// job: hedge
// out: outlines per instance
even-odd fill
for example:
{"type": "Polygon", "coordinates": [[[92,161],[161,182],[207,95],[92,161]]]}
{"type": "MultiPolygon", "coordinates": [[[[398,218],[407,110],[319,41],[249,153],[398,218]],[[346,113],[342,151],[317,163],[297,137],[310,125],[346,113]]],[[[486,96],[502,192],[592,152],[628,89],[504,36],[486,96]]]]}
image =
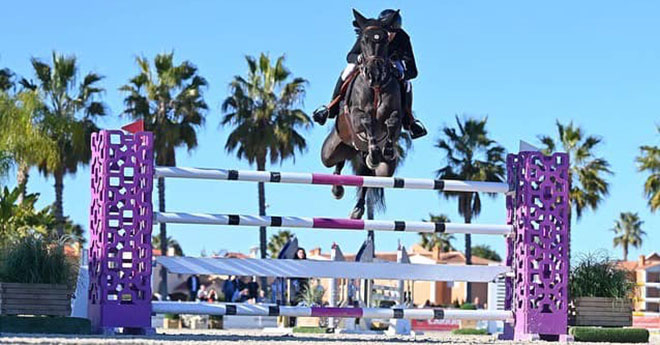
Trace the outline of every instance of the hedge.
{"type": "Polygon", "coordinates": [[[451,333],[455,335],[488,335],[487,329],[462,328],[464,329],[453,329],[451,333]]]}
{"type": "Polygon", "coordinates": [[[568,333],[574,337],[575,341],[592,342],[605,342],[628,343],[647,343],[649,339],[649,334],[648,330],[639,328],[610,328],[588,327],[571,327],[568,333]]]}
{"type": "Polygon", "coordinates": [[[0,316],[0,332],[5,333],[30,333],[63,334],[91,334],[91,324],[89,320],[84,318],[68,317],[34,317],[4,316],[0,316]]]}

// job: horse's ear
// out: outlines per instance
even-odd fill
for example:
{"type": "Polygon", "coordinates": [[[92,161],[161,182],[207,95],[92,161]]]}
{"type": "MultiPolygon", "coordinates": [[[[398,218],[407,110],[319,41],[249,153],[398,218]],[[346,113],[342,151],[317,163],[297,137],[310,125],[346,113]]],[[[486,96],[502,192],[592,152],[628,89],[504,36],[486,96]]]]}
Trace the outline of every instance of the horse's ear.
{"type": "Polygon", "coordinates": [[[357,27],[361,28],[365,26],[368,21],[368,19],[361,14],[355,9],[353,9],[353,13],[355,20],[355,22],[353,23],[357,24],[357,27]]]}

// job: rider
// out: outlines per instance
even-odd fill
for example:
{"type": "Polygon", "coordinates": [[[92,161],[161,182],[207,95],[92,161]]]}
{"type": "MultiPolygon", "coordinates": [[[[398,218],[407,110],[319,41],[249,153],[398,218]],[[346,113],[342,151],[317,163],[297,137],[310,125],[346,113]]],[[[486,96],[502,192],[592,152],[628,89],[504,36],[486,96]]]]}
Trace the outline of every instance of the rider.
{"type": "MultiPolygon", "coordinates": [[[[427,134],[425,127],[420,121],[414,118],[412,111],[412,86],[409,80],[414,79],[417,75],[417,70],[409,35],[401,28],[402,24],[402,19],[398,11],[391,9],[386,9],[381,12],[378,18],[380,21],[385,22],[393,16],[396,16],[388,28],[390,42],[389,46],[390,58],[393,62],[395,67],[395,73],[402,84],[404,92],[403,99],[404,115],[402,121],[403,127],[410,132],[413,139],[419,138],[427,134]]],[[[344,97],[341,94],[341,87],[345,80],[355,68],[357,64],[361,62],[361,51],[359,37],[358,40],[348,54],[347,59],[348,64],[338,80],[333,93],[333,100],[337,97],[344,97]]],[[[314,111],[313,119],[323,125],[328,117],[333,118],[339,114],[340,108],[339,102],[334,102],[330,108],[323,106],[314,111]]]]}

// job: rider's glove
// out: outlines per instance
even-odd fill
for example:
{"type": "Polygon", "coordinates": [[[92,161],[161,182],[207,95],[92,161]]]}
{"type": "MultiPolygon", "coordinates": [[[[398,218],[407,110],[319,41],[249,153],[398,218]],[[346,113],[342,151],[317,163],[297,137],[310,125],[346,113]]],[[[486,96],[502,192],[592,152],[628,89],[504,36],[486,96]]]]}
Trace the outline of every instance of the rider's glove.
{"type": "Polygon", "coordinates": [[[405,73],[402,66],[401,65],[397,65],[395,69],[395,75],[397,79],[402,80],[404,79],[405,75],[405,73]]]}

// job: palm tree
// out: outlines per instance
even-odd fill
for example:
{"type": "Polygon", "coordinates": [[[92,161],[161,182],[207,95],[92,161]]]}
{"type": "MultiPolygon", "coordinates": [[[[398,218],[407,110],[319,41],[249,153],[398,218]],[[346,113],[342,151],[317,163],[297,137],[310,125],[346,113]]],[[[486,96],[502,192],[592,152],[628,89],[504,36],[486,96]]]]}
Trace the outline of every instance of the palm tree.
{"type": "MultiPolygon", "coordinates": [[[[441,252],[447,252],[455,250],[455,249],[451,243],[455,238],[452,234],[444,233],[420,233],[420,245],[425,249],[431,251],[435,248],[438,247],[441,252]]],[[[451,221],[449,219],[445,214],[437,215],[430,214],[430,222],[443,222],[447,223],[451,221]]]]}
{"type": "Polygon", "coordinates": [[[13,88],[15,84],[14,82],[15,74],[8,68],[2,68],[4,69],[0,69],[0,91],[6,92],[13,88]]]}
{"type": "Polygon", "coordinates": [[[615,220],[615,226],[611,229],[616,235],[613,240],[613,245],[615,248],[619,246],[623,248],[623,261],[627,261],[628,255],[628,249],[630,245],[636,248],[640,247],[642,243],[642,236],[646,236],[646,232],[641,229],[642,224],[644,223],[639,217],[637,213],[627,212],[623,212],[619,214],[619,219],[615,220]]]}
{"type": "MultiPolygon", "coordinates": [[[[648,200],[648,204],[652,212],[654,212],[660,208],[660,147],[656,146],[650,146],[646,145],[640,147],[640,154],[636,159],[638,166],[638,170],[650,173],[644,184],[644,192],[648,200]]],[[[660,134],[660,125],[657,129],[660,134]]]]}
{"type": "Polygon", "coordinates": [[[486,259],[498,262],[502,261],[502,260],[499,254],[489,246],[487,245],[478,245],[473,247],[472,248],[472,254],[475,256],[486,259]]]}
{"type": "MultiPolygon", "coordinates": [[[[119,89],[128,94],[124,100],[126,108],[124,114],[144,121],[146,130],[154,133],[154,143],[155,163],[160,166],[176,166],[175,148],[185,147],[190,151],[197,146],[197,130],[203,125],[208,107],[203,97],[203,91],[207,85],[207,81],[199,75],[195,66],[188,61],[184,61],[178,65],[174,65],[173,58],[173,53],[155,55],[153,71],[148,58],[140,57],[136,59],[139,69],[139,73],[128,81],[130,82],[119,89]]],[[[160,212],[165,212],[165,179],[161,177],[157,182],[160,212]]],[[[167,256],[167,232],[165,223],[160,223],[160,248],[163,254],[167,256]]],[[[167,287],[166,270],[161,270],[162,275],[161,284],[159,291],[163,296],[167,295],[167,287]]]]}
{"type": "Polygon", "coordinates": [[[27,194],[23,199],[19,201],[22,191],[20,187],[16,187],[11,190],[5,186],[0,192],[0,248],[4,247],[8,244],[16,240],[26,236],[33,236],[38,235],[43,236],[48,235],[48,225],[52,219],[49,206],[39,210],[35,209],[35,205],[38,200],[39,194],[27,194]]]}
{"type": "Polygon", "coordinates": [[[271,258],[276,258],[281,250],[288,241],[295,236],[291,231],[287,230],[281,230],[276,233],[272,235],[269,240],[267,246],[271,258]]]}
{"type": "MultiPolygon", "coordinates": [[[[444,154],[447,164],[437,171],[437,177],[441,179],[500,182],[504,180],[505,169],[504,148],[488,137],[488,133],[486,129],[487,117],[480,120],[469,118],[462,122],[456,115],[457,128],[443,127],[444,138],[439,139],[436,145],[444,154]]],[[[479,193],[440,192],[446,199],[455,198],[458,202],[458,212],[464,219],[465,223],[471,223],[473,218],[477,217],[481,211],[481,199],[479,193]]],[[[467,265],[472,264],[471,255],[471,234],[465,234],[465,256],[467,265]]],[[[471,285],[468,281],[466,288],[466,300],[471,302],[471,285]]],[[[492,197],[497,195],[492,193],[486,193],[492,197]]]]}
{"type": "Polygon", "coordinates": [[[57,144],[46,135],[42,110],[43,106],[40,102],[38,92],[26,90],[13,95],[0,91],[0,121],[3,125],[0,129],[0,146],[10,160],[10,165],[17,165],[17,184],[22,191],[19,197],[19,204],[25,196],[30,167],[43,163],[50,172],[57,167],[59,154],[57,144]]]}
{"type": "MultiPolygon", "coordinates": [[[[272,165],[288,158],[295,159],[296,150],[302,153],[306,148],[306,140],[298,130],[311,127],[310,117],[300,108],[305,94],[306,80],[299,77],[291,78],[291,73],[284,65],[284,56],[279,57],[274,63],[263,52],[258,59],[251,56],[245,56],[248,67],[247,76],[235,76],[229,85],[231,94],[223,101],[222,110],[225,114],[222,122],[222,126],[232,126],[233,130],[228,137],[225,147],[228,152],[235,152],[239,159],[247,159],[250,164],[256,163],[258,171],[265,171],[267,159],[272,165]]],[[[258,186],[259,215],[266,215],[266,204],[264,183],[260,182],[258,186]]],[[[259,240],[261,258],[265,258],[267,253],[266,227],[260,227],[259,240]]]]}
{"type": "Polygon", "coordinates": [[[557,141],[548,136],[538,136],[545,148],[541,151],[546,154],[550,154],[556,150],[559,143],[564,152],[568,153],[570,163],[569,178],[571,182],[570,201],[579,221],[584,210],[588,208],[595,211],[600,203],[609,193],[609,184],[605,179],[604,175],[612,175],[608,161],[603,158],[595,156],[594,150],[602,141],[601,137],[591,136],[586,136],[583,130],[571,122],[567,126],[557,121],[558,137],[557,141]]]}
{"type": "MultiPolygon", "coordinates": [[[[167,247],[173,248],[173,249],[175,256],[184,256],[184,254],[181,246],[178,241],[174,239],[170,236],[168,236],[167,239],[167,247]]],[[[152,237],[152,248],[156,249],[160,249],[162,248],[161,243],[161,238],[159,235],[155,235],[153,236],[152,237]]],[[[161,253],[161,255],[167,255],[162,253],[161,253]]]]}
{"type": "Polygon", "coordinates": [[[103,77],[95,73],[87,73],[79,84],[77,60],[75,56],[66,56],[53,52],[51,65],[33,57],[31,61],[36,77],[36,83],[25,79],[20,80],[23,87],[38,92],[43,106],[43,132],[59,147],[58,156],[54,165],[45,158],[39,165],[39,170],[47,176],[53,176],[54,180],[55,196],[54,211],[57,224],[57,235],[61,237],[64,233],[63,199],[64,176],[68,174],[75,174],[79,165],[88,165],[91,157],[90,139],[92,133],[98,131],[98,127],[94,124],[94,117],[106,114],[106,106],[97,99],[105,91],[97,85],[103,77]]]}

